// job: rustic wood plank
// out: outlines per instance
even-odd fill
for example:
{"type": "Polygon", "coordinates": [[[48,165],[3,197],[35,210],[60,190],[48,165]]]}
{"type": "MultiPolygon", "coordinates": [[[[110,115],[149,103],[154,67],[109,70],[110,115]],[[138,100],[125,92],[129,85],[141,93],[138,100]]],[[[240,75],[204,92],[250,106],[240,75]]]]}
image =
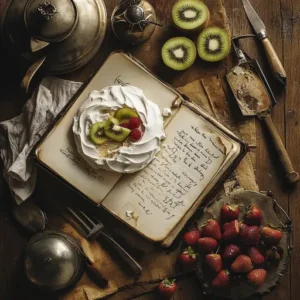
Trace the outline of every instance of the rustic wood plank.
{"type": "MultiPolygon", "coordinates": [[[[282,29],[284,52],[284,64],[288,74],[288,88],[286,94],[285,106],[286,126],[286,146],[294,163],[295,168],[299,170],[300,168],[299,144],[300,136],[299,126],[300,116],[300,109],[299,96],[300,90],[299,81],[300,75],[299,68],[295,62],[300,60],[300,43],[299,32],[300,28],[299,19],[300,2],[296,0],[281,1],[281,11],[283,20],[282,29]]],[[[299,222],[300,214],[300,207],[299,203],[300,191],[300,186],[298,185],[289,193],[290,215],[294,221],[293,225],[294,237],[294,249],[291,260],[290,277],[291,279],[290,294],[291,299],[299,299],[299,271],[298,267],[300,263],[299,251],[300,245],[298,237],[300,233],[300,226],[299,222]]]]}

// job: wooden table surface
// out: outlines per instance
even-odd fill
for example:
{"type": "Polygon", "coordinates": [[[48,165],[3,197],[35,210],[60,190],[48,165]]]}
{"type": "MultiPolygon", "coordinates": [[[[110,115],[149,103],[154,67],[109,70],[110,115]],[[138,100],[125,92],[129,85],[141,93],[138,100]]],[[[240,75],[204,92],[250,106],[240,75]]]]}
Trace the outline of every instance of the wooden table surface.
{"type": "MultiPolygon", "coordinates": [[[[300,171],[300,156],[299,152],[300,144],[300,103],[299,99],[300,91],[300,0],[251,0],[253,5],[265,23],[271,41],[283,63],[287,73],[288,83],[285,91],[272,77],[264,54],[259,44],[254,41],[243,42],[243,46],[248,54],[259,59],[270,81],[278,102],[272,113],[273,120],[285,144],[293,162],[296,170],[300,171]]],[[[294,249],[289,267],[279,287],[263,299],[278,299],[282,300],[293,299],[299,299],[300,287],[300,274],[298,268],[300,264],[300,242],[297,238],[300,234],[300,184],[293,188],[289,188],[284,185],[280,167],[272,148],[262,129],[258,127],[257,142],[257,180],[261,190],[271,190],[279,202],[289,213],[293,220],[294,238],[294,249]]],[[[15,224],[11,217],[9,192],[6,187],[0,205],[0,299],[7,300],[13,300],[56,299],[50,295],[42,295],[29,287],[21,280],[20,263],[19,265],[21,251],[28,239],[28,235],[15,224]]],[[[20,112],[26,98],[19,86],[22,74],[17,65],[13,64],[13,59],[1,54],[0,59],[1,84],[0,89],[0,121],[14,117],[20,112]]],[[[225,1],[224,0],[233,36],[252,32],[247,20],[240,0],[225,1]]],[[[90,64],[68,77],[78,80],[84,80],[89,73],[97,69],[110,52],[117,44],[110,31],[102,48],[90,64]]],[[[178,283],[180,288],[174,299],[209,299],[202,296],[199,284],[195,277],[192,276],[178,283]]],[[[173,77],[173,73],[159,74],[159,76],[177,86],[183,85],[197,78],[197,73],[193,71],[187,71],[182,75],[173,77]]],[[[154,0],[152,1],[157,12],[159,21],[163,21],[166,14],[166,10],[171,8],[173,0],[154,0]]],[[[151,53],[138,54],[139,58],[147,65],[151,59],[151,53]]],[[[106,0],[109,17],[116,1],[106,0]]],[[[154,295],[144,295],[137,299],[155,299],[154,295]]],[[[159,69],[155,68],[154,72],[159,73],[159,69]]],[[[222,71],[226,71],[226,63],[222,71]]]]}

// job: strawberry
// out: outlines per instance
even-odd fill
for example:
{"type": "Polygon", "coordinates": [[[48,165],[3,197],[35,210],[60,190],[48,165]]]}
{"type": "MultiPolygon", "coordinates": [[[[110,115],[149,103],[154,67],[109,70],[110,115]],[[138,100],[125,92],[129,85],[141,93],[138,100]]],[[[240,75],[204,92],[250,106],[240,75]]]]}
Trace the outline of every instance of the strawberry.
{"type": "Polygon", "coordinates": [[[273,246],[272,248],[267,250],[266,253],[266,259],[271,262],[276,262],[278,263],[281,259],[283,253],[282,249],[278,249],[277,247],[273,246]]]}
{"type": "Polygon", "coordinates": [[[128,128],[130,129],[134,129],[139,128],[139,127],[141,124],[141,119],[137,117],[132,117],[129,119],[128,128]]]}
{"type": "Polygon", "coordinates": [[[128,128],[127,129],[129,128],[129,123],[125,122],[126,123],[121,123],[120,126],[124,128],[128,128]]]}
{"type": "Polygon", "coordinates": [[[175,282],[175,279],[171,280],[170,280],[166,278],[158,285],[158,291],[162,298],[164,299],[168,299],[172,298],[172,297],[175,293],[177,289],[177,286],[175,282]]]}
{"type": "Polygon", "coordinates": [[[200,238],[198,241],[198,245],[200,249],[208,253],[210,253],[216,250],[218,246],[218,242],[214,239],[209,237],[203,237],[205,238],[200,238]]]}
{"type": "Polygon", "coordinates": [[[205,260],[207,264],[211,269],[217,273],[221,271],[222,267],[222,259],[220,255],[218,254],[207,254],[205,258],[205,260]]]}
{"type": "Polygon", "coordinates": [[[188,246],[193,246],[197,245],[199,239],[201,235],[199,230],[196,229],[192,230],[184,234],[183,239],[188,246]]]}
{"type": "Polygon", "coordinates": [[[264,227],[261,229],[261,233],[264,238],[265,243],[268,245],[277,245],[280,241],[281,240],[283,235],[281,231],[279,230],[274,229],[269,227],[264,227]]]}
{"type": "Polygon", "coordinates": [[[248,250],[248,255],[253,263],[253,264],[258,265],[260,265],[264,263],[265,261],[265,259],[261,252],[256,248],[254,247],[250,247],[248,250]]]}
{"type": "Polygon", "coordinates": [[[253,269],[253,266],[250,257],[249,257],[245,255],[239,255],[231,265],[231,269],[233,272],[240,273],[247,273],[253,269]]]}
{"type": "Polygon", "coordinates": [[[241,252],[240,246],[239,248],[237,245],[231,244],[229,245],[228,245],[224,248],[223,252],[222,257],[226,259],[233,259],[237,257],[241,252]]]}
{"type": "Polygon", "coordinates": [[[195,265],[197,256],[198,254],[191,248],[193,247],[189,247],[183,251],[184,252],[180,254],[178,259],[182,266],[187,267],[193,267],[195,265]]]}
{"type": "Polygon", "coordinates": [[[216,239],[216,240],[220,240],[222,236],[220,226],[218,222],[216,220],[210,219],[203,227],[202,232],[202,236],[206,237],[210,237],[216,239]]]}
{"type": "Polygon", "coordinates": [[[263,284],[266,278],[267,273],[266,270],[262,269],[256,269],[254,270],[253,270],[247,274],[247,278],[251,284],[256,285],[254,286],[259,286],[263,284]]]}
{"type": "Polygon", "coordinates": [[[223,229],[224,230],[223,235],[223,239],[227,241],[234,239],[239,235],[240,229],[239,224],[237,220],[234,220],[234,221],[227,223],[224,224],[223,229]]]}
{"type": "Polygon", "coordinates": [[[221,217],[224,223],[225,222],[229,222],[238,219],[239,215],[239,209],[237,205],[232,205],[226,204],[222,206],[221,211],[221,217]]]}
{"type": "Polygon", "coordinates": [[[251,205],[246,215],[245,219],[245,223],[247,223],[249,225],[260,225],[262,221],[263,215],[262,217],[262,212],[257,206],[253,205],[251,205]]]}
{"type": "Polygon", "coordinates": [[[214,288],[223,288],[227,287],[230,281],[230,279],[229,274],[230,274],[228,270],[221,270],[212,281],[211,283],[214,288]]]}
{"type": "Polygon", "coordinates": [[[131,141],[135,142],[139,140],[140,140],[142,135],[140,130],[138,129],[133,129],[130,134],[130,137],[131,141]]]}
{"type": "Polygon", "coordinates": [[[260,241],[260,228],[257,226],[248,226],[244,224],[243,227],[243,228],[240,234],[241,239],[244,244],[248,246],[257,246],[260,241]]]}

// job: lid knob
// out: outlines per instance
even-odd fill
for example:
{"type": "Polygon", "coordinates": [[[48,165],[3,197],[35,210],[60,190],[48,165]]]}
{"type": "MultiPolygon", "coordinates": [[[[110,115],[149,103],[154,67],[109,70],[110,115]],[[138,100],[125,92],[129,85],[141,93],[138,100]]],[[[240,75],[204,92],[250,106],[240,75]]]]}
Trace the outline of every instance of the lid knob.
{"type": "Polygon", "coordinates": [[[47,1],[43,2],[45,3],[41,3],[38,7],[38,10],[45,19],[48,20],[52,18],[58,11],[54,5],[47,1]]]}
{"type": "Polygon", "coordinates": [[[48,42],[59,42],[67,38],[71,34],[77,23],[78,19],[78,15],[76,6],[73,0],[51,0],[47,1],[35,0],[29,0],[26,5],[24,15],[24,20],[30,35],[36,39],[48,42]]]}
{"type": "Polygon", "coordinates": [[[144,11],[141,6],[135,5],[130,5],[126,11],[125,16],[128,21],[129,22],[135,24],[141,22],[144,18],[144,11]]]}

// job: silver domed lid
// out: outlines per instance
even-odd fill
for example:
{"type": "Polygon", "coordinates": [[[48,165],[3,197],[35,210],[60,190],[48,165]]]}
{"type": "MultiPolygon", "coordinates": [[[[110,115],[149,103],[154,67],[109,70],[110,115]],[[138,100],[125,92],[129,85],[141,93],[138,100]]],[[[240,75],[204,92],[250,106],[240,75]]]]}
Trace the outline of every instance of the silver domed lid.
{"type": "Polygon", "coordinates": [[[81,278],[84,267],[84,258],[79,249],[80,249],[73,238],[64,234],[57,232],[47,231],[36,235],[30,240],[25,250],[24,257],[24,270],[27,277],[33,284],[45,289],[54,291],[63,289],[76,283],[81,278]]]}
{"type": "Polygon", "coordinates": [[[77,10],[75,3],[71,0],[50,0],[46,1],[36,0],[29,0],[25,7],[24,16],[24,20],[27,27],[31,35],[36,38],[49,42],[57,42],[62,40],[66,38],[71,34],[75,27],[78,21],[78,17],[77,10]]]}

